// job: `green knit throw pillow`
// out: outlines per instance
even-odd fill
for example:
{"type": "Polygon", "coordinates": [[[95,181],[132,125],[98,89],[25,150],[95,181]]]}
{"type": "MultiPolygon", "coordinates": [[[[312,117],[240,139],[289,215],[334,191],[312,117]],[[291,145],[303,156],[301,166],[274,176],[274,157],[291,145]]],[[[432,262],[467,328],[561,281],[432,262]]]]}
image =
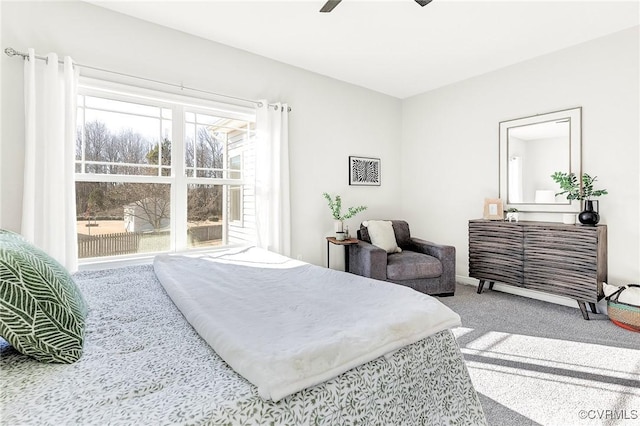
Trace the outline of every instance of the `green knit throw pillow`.
{"type": "Polygon", "coordinates": [[[0,335],[19,352],[32,357],[41,362],[52,363],[72,363],[78,360],[82,355],[87,307],[81,293],[73,280],[64,267],[41,250],[32,245],[19,235],[9,231],[0,230],[0,335]]]}

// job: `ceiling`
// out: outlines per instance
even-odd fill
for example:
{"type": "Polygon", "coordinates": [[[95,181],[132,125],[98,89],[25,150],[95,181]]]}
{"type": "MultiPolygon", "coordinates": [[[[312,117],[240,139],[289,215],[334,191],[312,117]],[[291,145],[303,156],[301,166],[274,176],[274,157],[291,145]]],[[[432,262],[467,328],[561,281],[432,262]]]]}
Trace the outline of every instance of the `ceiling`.
{"type": "Polygon", "coordinates": [[[231,46],[402,99],[628,28],[639,24],[639,0],[613,1],[467,0],[434,0],[423,8],[413,0],[344,0],[330,13],[318,13],[325,0],[255,1],[238,0],[230,1],[121,1],[87,0],[92,3],[115,11],[231,46]]]}

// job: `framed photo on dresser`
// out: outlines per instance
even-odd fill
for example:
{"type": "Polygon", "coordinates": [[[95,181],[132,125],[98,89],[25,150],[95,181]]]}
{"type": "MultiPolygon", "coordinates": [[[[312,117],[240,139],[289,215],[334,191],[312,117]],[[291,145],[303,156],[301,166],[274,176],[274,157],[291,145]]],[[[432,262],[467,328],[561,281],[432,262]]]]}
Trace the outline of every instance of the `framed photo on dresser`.
{"type": "Polygon", "coordinates": [[[504,220],[503,201],[499,198],[486,198],[484,204],[484,209],[483,218],[490,220],[504,220]]]}

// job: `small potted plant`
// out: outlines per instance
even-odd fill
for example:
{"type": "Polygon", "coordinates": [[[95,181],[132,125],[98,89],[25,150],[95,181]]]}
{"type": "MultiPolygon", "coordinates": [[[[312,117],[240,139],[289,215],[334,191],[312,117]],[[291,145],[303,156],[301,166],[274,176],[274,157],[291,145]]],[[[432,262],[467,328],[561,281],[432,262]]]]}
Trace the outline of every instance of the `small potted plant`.
{"type": "Polygon", "coordinates": [[[597,179],[597,176],[592,177],[586,173],[583,172],[581,182],[574,173],[556,172],[551,176],[554,181],[560,185],[562,192],[556,193],[556,195],[565,195],[568,200],[575,200],[584,201],[584,210],[578,215],[578,219],[582,224],[589,225],[594,225],[598,223],[600,219],[598,211],[593,208],[593,198],[608,194],[606,189],[594,190],[594,183],[597,179]]]}
{"type": "Polygon", "coordinates": [[[334,220],[334,227],[336,233],[343,232],[343,221],[351,218],[358,213],[363,211],[368,208],[365,206],[349,207],[346,213],[342,214],[342,201],[340,195],[336,195],[334,200],[326,191],[323,195],[326,200],[331,211],[332,216],[334,220]]]}

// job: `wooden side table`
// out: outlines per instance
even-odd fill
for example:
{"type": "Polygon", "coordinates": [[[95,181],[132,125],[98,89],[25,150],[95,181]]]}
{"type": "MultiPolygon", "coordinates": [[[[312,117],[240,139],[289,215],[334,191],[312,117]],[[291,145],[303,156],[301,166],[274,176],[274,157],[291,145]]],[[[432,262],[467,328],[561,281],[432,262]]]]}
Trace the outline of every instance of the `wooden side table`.
{"type": "Polygon", "coordinates": [[[326,237],[327,241],[327,268],[329,268],[330,258],[330,244],[339,245],[344,246],[345,270],[345,272],[349,272],[349,246],[352,245],[357,244],[359,240],[355,238],[346,239],[341,241],[336,239],[335,237],[326,237]]]}

